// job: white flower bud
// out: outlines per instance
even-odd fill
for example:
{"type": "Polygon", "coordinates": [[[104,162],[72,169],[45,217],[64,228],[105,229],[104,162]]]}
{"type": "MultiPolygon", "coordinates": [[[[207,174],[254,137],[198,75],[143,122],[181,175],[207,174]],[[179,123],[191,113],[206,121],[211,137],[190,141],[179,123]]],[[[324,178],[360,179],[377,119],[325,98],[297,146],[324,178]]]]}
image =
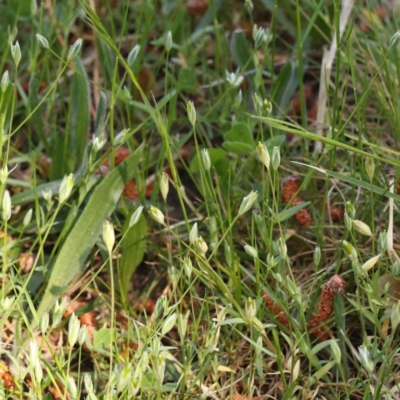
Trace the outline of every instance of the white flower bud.
{"type": "Polygon", "coordinates": [[[189,243],[191,244],[195,243],[194,242],[198,237],[198,231],[197,222],[196,222],[191,229],[189,235],[189,243]]]}
{"type": "Polygon", "coordinates": [[[193,267],[191,259],[189,257],[185,257],[183,261],[183,269],[188,277],[189,278],[190,278],[192,273],[193,267]]]}
{"type": "Polygon", "coordinates": [[[130,366],[127,366],[121,370],[118,374],[117,388],[117,392],[119,393],[123,391],[132,379],[132,374],[133,372],[130,366]]]}
{"type": "Polygon", "coordinates": [[[80,38],[78,38],[70,48],[67,56],[67,60],[69,61],[73,59],[77,56],[81,49],[82,45],[82,39],[80,38]]]}
{"type": "Polygon", "coordinates": [[[210,156],[208,150],[209,149],[202,149],[201,152],[201,156],[204,167],[207,170],[205,171],[209,171],[211,167],[211,161],[210,156]]]}
{"type": "Polygon", "coordinates": [[[25,215],[23,221],[23,227],[27,227],[30,224],[32,216],[33,210],[31,209],[29,209],[27,213],[25,215]]]}
{"type": "Polygon", "coordinates": [[[129,66],[130,68],[131,66],[131,69],[134,64],[140,51],[140,45],[136,44],[130,52],[127,59],[127,62],[129,66]]]}
{"type": "Polygon", "coordinates": [[[257,309],[255,300],[249,297],[246,302],[245,305],[245,311],[246,317],[250,320],[248,321],[253,321],[256,315],[257,309]]]}
{"type": "Polygon", "coordinates": [[[10,44],[11,48],[11,54],[16,66],[17,68],[21,59],[21,53],[20,46],[18,41],[16,41],[15,45],[10,44]]]}
{"type": "Polygon", "coordinates": [[[74,178],[73,174],[65,175],[59,189],[59,203],[61,204],[65,202],[70,196],[74,185],[74,178]]]}
{"type": "Polygon", "coordinates": [[[150,216],[157,222],[163,225],[164,225],[164,216],[162,212],[157,208],[153,206],[151,206],[149,212],[150,216]]]}
{"type": "Polygon", "coordinates": [[[9,83],[9,74],[7,69],[3,74],[1,81],[1,89],[3,93],[7,90],[9,83]]]}
{"type": "Polygon", "coordinates": [[[169,190],[169,179],[168,175],[164,172],[161,173],[160,182],[160,191],[164,201],[166,201],[169,190]]]}
{"type": "Polygon", "coordinates": [[[0,170],[0,181],[3,186],[5,184],[9,174],[7,165],[3,165],[5,166],[0,170]]]}
{"type": "Polygon", "coordinates": [[[177,314],[175,312],[167,317],[163,324],[161,332],[163,336],[164,335],[170,331],[173,327],[175,324],[177,318],[177,314]]]}
{"type": "Polygon", "coordinates": [[[373,179],[375,168],[375,163],[373,158],[367,157],[365,161],[365,169],[370,180],[371,182],[373,179]]]}
{"type": "Polygon", "coordinates": [[[96,153],[102,149],[107,141],[104,139],[103,141],[100,136],[96,136],[93,140],[93,149],[95,153],[96,153]]]}
{"type": "Polygon", "coordinates": [[[254,258],[258,258],[258,254],[257,250],[253,247],[249,245],[246,244],[244,247],[245,252],[250,256],[254,258]]]}
{"type": "Polygon", "coordinates": [[[226,79],[228,83],[234,87],[239,87],[243,81],[244,79],[244,77],[239,75],[239,73],[238,72],[234,73],[234,72],[229,73],[228,71],[225,71],[226,75],[226,79]]]}
{"type": "Polygon", "coordinates": [[[170,32],[169,30],[166,36],[165,43],[165,48],[168,53],[172,48],[173,42],[171,30],[170,32]]]}
{"type": "Polygon", "coordinates": [[[247,212],[253,205],[254,203],[257,199],[258,195],[257,191],[251,191],[250,194],[243,198],[242,202],[239,209],[238,215],[240,216],[247,212]]]}
{"type": "Polygon", "coordinates": [[[381,254],[378,255],[370,259],[362,265],[361,269],[365,272],[369,271],[372,267],[373,268],[381,256],[381,254]]]}
{"type": "Polygon", "coordinates": [[[92,392],[93,390],[93,384],[91,376],[89,373],[85,373],[84,376],[84,382],[85,388],[87,392],[92,392]]]}
{"type": "Polygon", "coordinates": [[[130,130],[129,128],[125,128],[115,136],[113,143],[113,144],[114,147],[118,146],[122,144],[126,141],[127,136],[130,132],[130,130]]]}
{"type": "Polygon", "coordinates": [[[272,158],[272,165],[274,170],[276,171],[278,168],[279,167],[281,158],[280,157],[280,148],[277,146],[276,145],[273,149],[272,158]]]}
{"type": "Polygon", "coordinates": [[[200,236],[193,243],[198,252],[204,257],[208,249],[208,247],[206,243],[202,237],[200,236]]]}
{"type": "Polygon", "coordinates": [[[8,221],[10,219],[11,215],[11,206],[12,208],[11,198],[10,194],[8,190],[5,190],[4,193],[2,203],[2,217],[4,221],[8,221]]]}
{"type": "Polygon", "coordinates": [[[45,37],[38,33],[36,34],[36,38],[39,43],[43,48],[48,49],[49,49],[49,45],[48,41],[45,37]]]}
{"type": "Polygon", "coordinates": [[[139,220],[142,214],[143,208],[144,208],[143,205],[140,205],[135,211],[132,215],[129,222],[129,228],[130,228],[136,224],[139,220]]]}
{"type": "Polygon", "coordinates": [[[70,393],[72,399],[76,399],[77,397],[78,392],[76,384],[74,379],[70,376],[68,376],[67,379],[67,386],[66,384],[69,393],[70,393]]]}
{"type": "Polygon", "coordinates": [[[369,374],[373,374],[372,373],[374,369],[374,364],[370,354],[368,350],[365,345],[361,345],[363,346],[359,346],[359,352],[360,360],[362,365],[369,374]]]}
{"type": "Polygon", "coordinates": [[[78,344],[81,346],[85,343],[88,337],[88,330],[87,325],[82,325],[79,330],[78,337],[78,344]]]}
{"type": "Polygon", "coordinates": [[[364,235],[368,236],[372,236],[372,234],[371,230],[369,226],[363,222],[359,220],[352,220],[352,224],[353,228],[364,235]]]}
{"type": "Polygon", "coordinates": [[[278,250],[280,255],[282,259],[286,259],[287,255],[287,246],[285,240],[281,237],[277,240],[278,250]]]}
{"type": "Polygon", "coordinates": [[[49,313],[47,312],[45,312],[42,317],[40,323],[40,329],[43,335],[44,334],[45,334],[48,328],[49,324],[49,313]]]}
{"type": "Polygon", "coordinates": [[[113,226],[111,222],[107,220],[107,221],[104,222],[103,227],[103,231],[102,236],[108,252],[111,253],[113,249],[115,242],[115,235],[113,226]]]}
{"type": "Polygon", "coordinates": [[[270,163],[270,156],[267,147],[262,142],[258,142],[257,149],[258,154],[261,162],[262,162],[267,169],[269,169],[270,163]]]}
{"type": "Polygon", "coordinates": [[[313,257],[314,263],[316,267],[320,264],[321,258],[321,250],[319,246],[316,246],[315,251],[314,249],[313,257]]]}
{"type": "Polygon", "coordinates": [[[188,118],[193,127],[195,126],[196,120],[196,111],[194,106],[193,101],[188,101],[187,106],[187,112],[188,118]]]}
{"type": "Polygon", "coordinates": [[[34,365],[34,374],[35,382],[39,385],[41,384],[43,377],[43,372],[42,368],[40,364],[40,360],[38,359],[36,359],[34,365]]]}
{"type": "Polygon", "coordinates": [[[78,337],[80,327],[80,323],[78,318],[75,315],[75,313],[72,313],[72,314],[69,321],[68,328],[68,342],[70,346],[71,347],[72,347],[76,344],[78,337]]]}
{"type": "Polygon", "coordinates": [[[36,361],[39,357],[39,353],[38,346],[35,340],[31,340],[29,345],[29,349],[28,360],[29,365],[34,366],[36,361]]]}
{"type": "Polygon", "coordinates": [[[344,240],[342,243],[343,249],[345,253],[350,260],[352,262],[356,262],[358,258],[358,255],[356,250],[352,244],[344,240]]]}
{"type": "Polygon", "coordinates": [[[10,309],[12,307],[15,300],[15,296],[6,296],[5,298],[1,299],[1,309],[2,311],[6,311],[10,309]]]}
{"type": "Polygon", "coordinates": [[[332,356],[334,360],[337,364],[340,364],[341,362],[341,352],[340,348],[337,343],[337,342],[333,340],[333,341],[330,342],[330,344],[332,356]]]}

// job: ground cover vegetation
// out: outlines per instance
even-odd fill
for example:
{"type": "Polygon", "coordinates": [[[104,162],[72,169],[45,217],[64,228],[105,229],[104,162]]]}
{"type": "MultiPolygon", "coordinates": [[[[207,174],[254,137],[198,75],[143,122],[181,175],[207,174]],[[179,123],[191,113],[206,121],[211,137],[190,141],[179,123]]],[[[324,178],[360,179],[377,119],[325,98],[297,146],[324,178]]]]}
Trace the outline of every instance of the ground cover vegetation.
{"type": "Polygon", "coordinates": [[[0,176],[1,222],[0,319],[1,323],[0,398],[21,399],[399,399],[400,267],[398,237],[400,107],[399,18],[397,2],[300,0],[178,0],[146,1],[102,0],[60,1],[10,0],[0,5],[1,40],[0,127],[2,148],[0,176]]]}

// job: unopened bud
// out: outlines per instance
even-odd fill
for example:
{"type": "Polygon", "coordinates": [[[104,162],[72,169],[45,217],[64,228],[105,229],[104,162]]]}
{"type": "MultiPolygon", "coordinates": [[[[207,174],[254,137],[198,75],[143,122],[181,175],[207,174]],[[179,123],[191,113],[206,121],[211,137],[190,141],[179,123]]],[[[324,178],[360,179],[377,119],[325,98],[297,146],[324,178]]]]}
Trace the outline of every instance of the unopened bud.
{"type": "Polygon", "coordinates": [[[316,246],[315,251],[314,249],[313,257],[314,263],[316,267],[320,264],[321,258],[321,250],[319,246],[316,246]]]}
{"type": "Polygon", "coordinates": [[[341,363],[341,352],[340,348],[337,343],[337,342],[333,340],[333,341],[330,342],[330,344],[332,355],[333,358],[336,363],[339,364],[341,363]]]}
{"type": "Polygon", "coordinates": [[[77,341],[80,327],[80,323],[78,318],[75,315],[75,313],[72,313],[72,314],[69,321],[68,328],[68,342],[71,348],[72,347],[73,347],[77,341]]]}
{"type": "Polygon", "coordinates": [[[255,300],[249,297],[246,302],[245,305],[245,311],[246,317],[250,320],[248,321],[253,321],[256,315],[257,309],[255,300]]]}
{"type": "Polygon", "coordinates": [[[183,261],[183,268],[185,272],[188,277],[189,278],[190,278],[192,273],[193,267],[191,259],[189,257],[185,257],[183,261]]]}
{"type": "Polygon", "coordinates": [[[152,218],[157,222],[163,225],[164,225],[164,216],[162,212],[157,208],[153,206],[151,206],[149,210],[149,213],[152,218]]]}
{"type": "Polygon", "coordinates": [[[78,337],[78,342],[81,347],[86,341],[88,337],[88,330],[87,325],[82,325],[79,330],[78,337]]]}
{"type": "Polygon", "coordinates": [[[352,220],[352,225],[355,230],[367,236],[372,236],[372,234],[371,230],[369,226],[363,222],[359,220],[352,220]]]}
{"type": "Polygon", "coordinates": [[[74,179],[73,174],[69,174],[64,177],[59,190],[59,203],[61,204],[65,202],[69,197],[72,191],[74,184],[74,179]]]}
{"type": "Polygon", "coordinates": [[[370,180],[371,182],[373,179],[375,168],[375,163],[373,158],[367,157],[365,161],[365,169],[370,180]]]}
{"type": "Polygon", "coordinates": [[[251,191],[250,194],[243,198],[242,202],[239,209],[238,216],[240,216],[247,212],[253,205],[254,203],[257,199],[258,195],[257,191],[251,191]]]}
{"type": "Polygon", "coordinates": [[[67,386],[66,384],[69,393],[70,393],[72,399],[76,399],[77,397],[78,392],[76,384],[74,379],[70,376],[68,376],[67,379],[67,386]]]}
{"type": "Polygon", "coordinates": [[[111,253],[113,249],[115,242],[115,234],[113,226],[111,222],[107,220],[107,221],[104,222],[103,227],[103,231],[102,235],[104,243],[106,246],[108,252],[111,253]]]}
{"type": "Polygon", "coordinates": [[[378,255],[370,259],[362,265],[361,269],[365,272],[369,271],[372,267],[373,268],[381,256],[381,254],[378,255]]]}
{"type": "Polygon", "coordinates": [[[372,373],[374,369],[374,364],[370,354],[366,346],[364,345],[363,345],[359,347],[359,352],[360,360],[362,365],[369,374],[373,374],[372,373]]]}
{"type": "Polygon", "coordinates": [[[40,329],[43,335],[44,334],[45,334],[48,328],[49,324],[49,313],[45,312],[42,317],[40,323],[40,329]]]}
{"type": "Polygon", "coordinates": [[[38,33],[36,34],[36,38],[39,43],[43,48],[48,49],[49,49],[49,45],[48,41],[45,37],[38,33]]]}
{"type": "Polygon", "coordinates": [[[165,43],[165,48],[168,53],[172,48],[173,42],[172,38],[172,34],[169,30],[166,36],[165,43]]]}
{"type": "Polygon", "coordinates": [[[189,243],[191,244],[195,243],[194,242],[198,237],[198,231],[197,222],[196,222],[191,229],[189,233],[189,243]]]}
{"type": "Polygon", "coordinates": [[[345,209],[350,218],[353,219],[355,218],[355,215],[356,211],[354,206],[349,200],[345,205],[345,209]]]}
{"type": "Polygon", "coordinates": [[[21,53],[20,46],[18,41],[16,41],[15,45],[10,44],[11,48],[11,54],[16,66],[17,68],[21,59],[21,53]]]}
{"type": "Polygon", "coordinates": [[[32,216],[33,210],[31,209],[29,209],[27,213],[25,215],[23,221],[23,227],[27,227],[30,224],[32,216]]]}
{"type": "Polygon", "coordinates": [[[3,165],[5,166],[0,170],[0,181],[3,186],[5,184],[9,174],[7,165],[3,165]]]}
{"type": "Polygon", "coordinates": [[[253,247],[249,245],[246,244],[244,247],[245,252],[250,256],[254,258],[258,258],[258,254],[257,250],[253,247]]]}
{"type": "Polygon", "coordinates": [[[140,45],[136,44],[130,52],[127,59],[127,62],[129,66],[130,68],[131,66],[131,69],[134,64],[140,51],[140,45]]]}
{"type": "Polygon", "coordinates": [[[135,211],[132,215],[129,222],[129,228],[130,228],[136,224],[139,220],[142,214],[143,208],[144,208],[143,205],[140,205],[135,211]]]}
{"type": "Polygon", "coordinates": [[[161,332],[163,336],[164,335],[167,334],[173,327],[175,324],[177,318],[177,314],[175,312],[167,317],[163,324],[161,332]]]}
{"type": "Polygon", "coordinates": [[[274,170],[276,171],[278,168],[280,164],[280,148],[277,146],[276,145],[273,149],[272,158],[272,165],[274,170]]]}
{"type": "Polygon", "coordinates": [[[211,161],[210,156],[208,150],[209,149],[202,149],[201,152],[201,156],[204,168],[208,171],[211,169],[211,161]]]}
{"type": "Polygon", "coordinates": [[[130,128],[126,128],[124,129],[116,135],[113,141],[113,146],[118,146],[122,144],[126,141],[127,137],[127,136],[130,132],[130,128]]]}
{"type": "Polygon", "coordinates": [[[269,169],[270,163],[270,156],[267,147],[262,142],[258,142],[257,149],[258,154],[261,162],[262,162],[267,169],[269,169]]]}
{"type": "Polygon", "coordinates": [[[69,61],[73,59],[77,56],[81,49],[82,45],[82,39],[80,38],[78,38],[70,48],[67,56],[67,60],[69,61]]]}
{"type": "Polygon", "coordinates": [[[196,120],[196,112],[193,101],[188,101],[187,106],[187,112],[188,118],[193,127],[195,126],[196,120]]]}
{"type": "Polygon", "coordinates": [[[1,81],[1,89],[3,93],[7,90],[9,83],[9,74],[7,69],[3,74],[1,81]]]}
{"type": "Polygon", "coordinates": [[[5,190],[3,195],[2,206],[2,217],[4,221],[8,221],[10,219],[11,215],[11,206],[12,208],[11,198],[10,194],[8,190],[5,190]]]}
{"type": "Polygon", "coordinates": [[[278,249],[280,255],[283,260],[286,259],[287,255],[287,247],[285,241],[281,236],[277,241],[278,249]]]}
{"type": "Polygon", "coordinates": [[[208,247],[206,243],[202,237],[200,236],[193,243],[198,252],[204,257],[208,249],[208,247]]]}
{"type": "Polygon", "coordinates": [[[345,253],[350,260],[352,262],[356,262],[358,258],[358,255],[356,250],[352,244],[344,240],[342,243],[343,249],[345,253]]]}
{"type": "Polygon", "coordinates": [[[165,201],[166,201],[169,190],[169,179],[168,175],[164,172],[161,173],[160,182],[160,188],[161,194],[164,200],[165,201]]]}

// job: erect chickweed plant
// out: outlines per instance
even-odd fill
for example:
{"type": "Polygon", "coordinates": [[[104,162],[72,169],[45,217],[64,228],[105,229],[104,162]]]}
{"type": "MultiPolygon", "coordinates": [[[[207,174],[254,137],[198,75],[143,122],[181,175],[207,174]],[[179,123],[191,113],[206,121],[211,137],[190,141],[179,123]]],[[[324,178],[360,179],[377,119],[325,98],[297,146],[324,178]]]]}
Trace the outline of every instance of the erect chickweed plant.
{"type": "Polygon", "coordinates": [[[0,151],[0,293],[1,325],[0,398],[15,399],[302,399],[398,398],[400,301],[399,216],[400,193],[399,58],[396,3],[358,2],[220,1],[111,2],[10,0],[1,6],[0,151]]]}

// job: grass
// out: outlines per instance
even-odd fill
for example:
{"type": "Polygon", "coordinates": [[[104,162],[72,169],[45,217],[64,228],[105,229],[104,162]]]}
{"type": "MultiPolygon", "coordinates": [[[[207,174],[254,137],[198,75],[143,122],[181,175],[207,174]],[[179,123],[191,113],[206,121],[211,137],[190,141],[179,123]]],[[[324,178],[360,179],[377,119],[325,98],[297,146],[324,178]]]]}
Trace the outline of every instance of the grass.
{"type": "Polygon", "coordinates": [[[398,8],[371,1],[355,4],[348,19],[341,17],[342,8],[352,2],[248,1],[85,1],[43,2],[11,0],[1,7],[1,50],[0,121],[2,147],[0,179],[1,217],[1,312],[2,339],[0,369],[1,398],[72,399],[308,399],[394,399],[399,396],[398,327],[400,319],[400,271],[397,240],[399,104],[398,8]],[[332,46],[334,36],[338,44],[332,67],[322,71],[323,46],[332,46]],[[327,89],[325,102],[320,87],[327,89]]]}

